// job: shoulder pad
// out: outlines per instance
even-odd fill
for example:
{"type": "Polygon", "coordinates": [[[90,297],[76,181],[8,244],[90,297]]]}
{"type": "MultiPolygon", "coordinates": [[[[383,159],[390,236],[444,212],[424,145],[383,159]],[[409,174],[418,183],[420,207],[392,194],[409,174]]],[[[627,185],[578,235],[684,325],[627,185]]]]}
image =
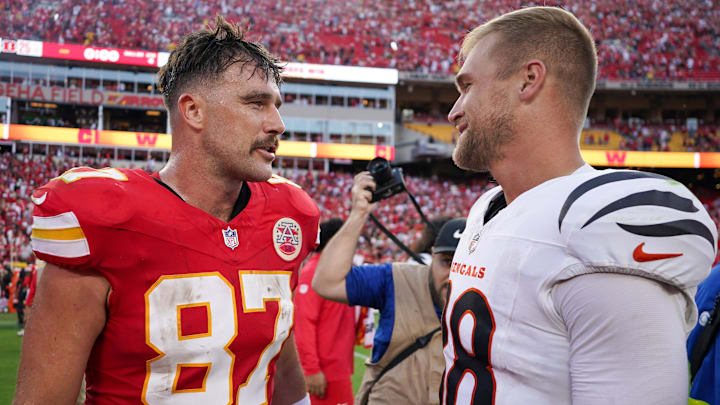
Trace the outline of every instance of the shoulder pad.
{"type": "Polygon", "coordinates": [[[92,178],[97,179],[109,179],[117,181],[127,181],[128,179],[127,175],[120,170],[115,168],[94,169],[89,167],[77,167],[67,171],[55,179],[60,180],[67,184],[73,183],[79,180],[92,178]]]}
{"type": "Polygon", "coordinates": [[[297,184],[283,177],[274,174],[264,183],[259,183],[267,187],[269,187],[279,193],[280,193],[280,196],[275,196],[271,193],[268,198],[286,198],[290,204],[284,208],[294,208],[303,215],[311,217],[319,216],[319,210],[316,204],[306,192],[297,184]]]}
{"type": "Polygon", "coordinates": [[[712,220],[698,199],[682,184],[669,178],[655,174],[626,170],[606,170],[581,175],[581,181],[565,198],[557,220],[558,227],[571,255],[589,267],[625,269],[630,273],[662,281],[682,289],[695,287],[707,274],[715,257],[717,242],[717,230],[712,220]]]}
{"type": "Polygon", "coordinates": [[[31,199],[35,205],[33,212],[33,224],[31,238],[33,250],[42,259],[66,267],[81,267],[85,264],[89,264],[91,256],[99,254],[103,238],[97,235],[104,228],[110,228],[127,220],[132,214],[132,204],[128,204],[127,191],[129,180],[126,171],[109,168],[97,170],[85,167],[70,170],[34,191],[31,199]]]}
{"type": "Polygon", "coordinates": [[[483,193],[472,206],[468,214],[468,222],[477,223],[483,224],[485,215],[492,200],[496,196],[503,191],[501,186],[496,186],[491,189],[483,193]]]}
{"type": "Polygon", "coordinates": [[[299,189],[302,189],[302,187],[295,183],[287,179],[276,174],[273,174],[267,181],[267,183],[272,184],[288,184],[293,186],[299,189]]]}
{"type": "Polygon", "coordinates": [[[254,187],[258,187],[257,190],[262,190],[266,197],[268,202],[268,207],[272,209],[276,214],[293,218],[298,221],[303,231],[303,238],[307,243],[302,244],[305,251],[301,257],[314,250],[320,241],[320,234],[319,221],[320,213],[319,209],[314,201],[299,185],[289,180],[277,175],[273,175],[267,182],[253,183],[254,187]]]}

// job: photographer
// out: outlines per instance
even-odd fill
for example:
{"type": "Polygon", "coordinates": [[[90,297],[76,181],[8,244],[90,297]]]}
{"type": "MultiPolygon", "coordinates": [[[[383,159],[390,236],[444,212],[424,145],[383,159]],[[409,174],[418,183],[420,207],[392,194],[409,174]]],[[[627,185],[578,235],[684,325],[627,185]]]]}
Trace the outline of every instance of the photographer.
{"type": "Polygon", "coordinates": [[[440,317],[447,289],[447,280],[453,255],[465,224],[465,219],[453,219],[442,227],[432,249],[432,262],[429,266],[405,263],[387,263],[378,265],[352,266],[352,257],[364,225],[375,205],[371,202],[376,185],[369,172],[362,172],[356,176],[352,190],[352,209],[344,225],[328,243],[319,261],[313,281],[313,289],[324,298],[353,305],[369,306],[380,310],[380,318],[374,341],[372,357],[367,366],[362,385],[356,396],[356,404],[437,404],[439,400],[439,388],[443,370],[442,343],[440,329],[440,317]]]}

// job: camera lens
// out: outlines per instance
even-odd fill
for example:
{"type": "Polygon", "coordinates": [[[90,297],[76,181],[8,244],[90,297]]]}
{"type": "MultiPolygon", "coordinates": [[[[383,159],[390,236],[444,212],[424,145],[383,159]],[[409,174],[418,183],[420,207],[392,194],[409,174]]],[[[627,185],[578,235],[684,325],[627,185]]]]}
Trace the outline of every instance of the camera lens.
{"type": "Polygon", "coordinates": [[[378,185],[386,183],[392,179],[392,171],[389,163],[386,159],[379,157],[372,159],[368,164],[367,169],[371,174],[373,178],[378,185]]]}

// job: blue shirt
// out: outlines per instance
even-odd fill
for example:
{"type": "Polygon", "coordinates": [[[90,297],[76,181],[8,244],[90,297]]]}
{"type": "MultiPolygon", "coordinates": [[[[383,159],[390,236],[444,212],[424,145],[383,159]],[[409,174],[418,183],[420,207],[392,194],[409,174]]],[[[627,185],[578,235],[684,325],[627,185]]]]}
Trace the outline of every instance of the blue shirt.
{"type": "MultiPolygon", "coordinates": [[[[346,292],[349,304],[375,308],[380,311],[379,323],[375,332],[372,353],[371,361],[376,362],[383,356],[387,349],[392,336],[394,321],[395,303],[394,298],[394,287],[391,263],[377,265],[353,266],[346,277],[346,292]]],[[[439,319],[441,318],[441,310],[434,306],[439,319]]]]}
{"type": "MultiPolygon", "coordinates": [[[[691,387],[689,404],[696,405],[720,405],[720,334],[715,339],[695,376],[691,387]]],[[[695,300],[700,314],[698,323],[689,336],[687,344],[688,354],[691,355],[693,349],[703,327],[699,322],[705,317],[704,313],[712,312],[716,298],[720,292],[720,265],[716,265],[712,270],[708,278],[699,285],[695,300]]]]}

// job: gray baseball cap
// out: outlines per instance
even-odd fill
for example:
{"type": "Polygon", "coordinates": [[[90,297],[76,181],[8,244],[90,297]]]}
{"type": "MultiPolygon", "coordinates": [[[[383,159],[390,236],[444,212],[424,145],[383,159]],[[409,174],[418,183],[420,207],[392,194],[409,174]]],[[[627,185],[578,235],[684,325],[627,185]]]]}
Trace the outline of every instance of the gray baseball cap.
{"type": "Polygon", "coordinates": [[[433,253],[442,253],[453,252],[456,250],[458,243],[466,225],[466,218],[455,218],[455,219],[448,221],[440,230],[433,246],[433,253]]]}

